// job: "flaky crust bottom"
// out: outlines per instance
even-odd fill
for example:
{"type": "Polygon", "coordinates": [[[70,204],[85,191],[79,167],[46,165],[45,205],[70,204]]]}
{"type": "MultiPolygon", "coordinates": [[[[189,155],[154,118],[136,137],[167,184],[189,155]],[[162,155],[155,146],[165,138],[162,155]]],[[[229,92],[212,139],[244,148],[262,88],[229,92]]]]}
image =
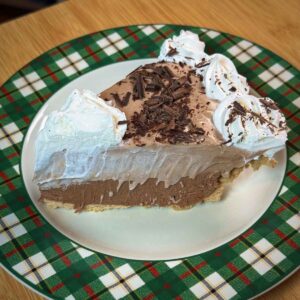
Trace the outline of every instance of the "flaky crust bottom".
{"type": "MultiPolygon", "coordinates": [[[[184,207],[174,204],[175,205],[164,206],[176,210],[186,210],[191,208],[200,203],[205,202],[216,202],[221,200],[224,190],[226,185],[230,183],[239,176],[240,173],[246,168],[251,167],[254,171],[258,170],[261,166],[265,165],[271,167],[275,167],[277,162],[273,159],[269,159],[261,155],[260,158],[256,160],[253,160],[242,167],[233,169],[228,176],[220,178],[220,186],[210,195],[204,198],[199,200],[199,202],[194,205],[184,207]]],[[[79,210],[74,211],[89,211],[96,212],[103,211],[111,209],[119,209],[123,208],[138,207],[136,206],[114,205],[93,204],[89,204],[79,210]]],[[[65,203],[44,198],[39,200],[44,203],[51,208],[57,208],[74,209],[74,204],[69,203],[65,203]]],[[[150,208],[154,206],[140,206],[150,208]]]]}

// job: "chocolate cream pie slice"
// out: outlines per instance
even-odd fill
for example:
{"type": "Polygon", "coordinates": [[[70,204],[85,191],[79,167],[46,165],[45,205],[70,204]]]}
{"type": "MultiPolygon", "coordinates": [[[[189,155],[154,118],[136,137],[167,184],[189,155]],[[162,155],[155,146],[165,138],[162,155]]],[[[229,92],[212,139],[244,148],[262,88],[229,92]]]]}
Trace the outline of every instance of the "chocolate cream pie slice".
{"type": "Polygon", "coordinates": [[[287,136],[284,116],[270,98],[259,98],[249,95],[249,88],[245,78],[239,75],[234,65],[230,59],[220,54],[208,55],[204,52],[204,45],[195,33],[183,31],[179,35],[165,41],[162,46],[158,62],[144,65],[134,70],[119,82],[97,95],[90,91],[74,91],[60,110],[51,113],[44,121],[36,142],[36,160],[34,181],[38,184],[41,195],[40,200],[52,207],[73,208],[77,211],[86,210],[99,211],[107,209],[140,206],[151,207],[155,206],[182,209],[190,208],[200,202],[221,200],[225,184],[234,179],[244,167],[251,166],[256,169],[263,164],[275,165],[274,154],[284,148],[287,136]]]}

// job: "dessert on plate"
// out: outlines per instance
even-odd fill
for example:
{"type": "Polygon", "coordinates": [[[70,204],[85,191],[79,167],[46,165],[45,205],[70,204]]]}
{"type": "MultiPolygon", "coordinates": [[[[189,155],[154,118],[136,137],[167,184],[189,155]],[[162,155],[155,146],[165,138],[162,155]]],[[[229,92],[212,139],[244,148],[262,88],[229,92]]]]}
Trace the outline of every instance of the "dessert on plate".
{"type": "Polygon", "coordinates": [[[41,195],[40,200],[52,207],[60,207],[73,208],[77,211],[86,210],[96,211],[105,209],[138,206],[150,207],[154,206],[186,209],[204,201],[216,201],[221,199],[225,184],[234,179],[243,168],[251,165],[255,170],[263,164],[275,165],[274,154],[283,148],[287,139],[285,118],[273,101],[268,98],[259,98],[249,94],[249,87],[246,79],[238,73],[232,61],[222,54],[209,55],[204,52],[204,45],[195,33],[181,30],[180,35],[164,41],[157,62],[140,66],[114,85],[98,94],[85,90],[75,90],[69,97],[61,109],[53,112],[44,119],[36,143],[36,159],[34,180],[38,185],[41,195]]]}

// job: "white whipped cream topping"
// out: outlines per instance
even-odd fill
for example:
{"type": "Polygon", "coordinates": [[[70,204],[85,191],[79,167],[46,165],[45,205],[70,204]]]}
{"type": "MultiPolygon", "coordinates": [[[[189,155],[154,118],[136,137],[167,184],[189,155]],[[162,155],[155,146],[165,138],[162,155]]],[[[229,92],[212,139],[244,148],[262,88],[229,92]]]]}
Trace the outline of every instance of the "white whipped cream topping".
{"type": "Polygon", "coordinates": [[[221,101],[227,97],[234,94],[240,95],[249,94],[249,87],[245,77],[239,75],[233,63],[230,59],[225,56],[221,54],[215,54],[210,57],[206,67],[197,69],[196,73],[202,75],[204,79],[203,83],[204,83],[206,94],[209,97],[221,101]]]}
{"type": "MultiPolygon", "coordinates": [[[[86,160],[91,157],[91,153],[97,149],[97,151],[105,150],[112,146],[120,144],[127,128],[127,124],[118,125],[118,122],[126,120],[125,114],[118,109],[109,105],[102,99],[92,92],[87,90],[80,91],[75,89],[60,110],[52,112],[42,122],[41,129],[38,135],[36,143],[36,161],[35,170],[39,171],[51,165],[51,160],[55,161],[59,156],[63,156],[64,166],[60,166],[63,173],[70,169],[76,170],[76,166],[84,165],[86,160]],[[74,157],[74,153],[82,153],[77,158],[83,161],[75,161],[71,158],[74,157]]],[[[73,176],[76,176],[72,170],[73,176]]]]}
{"type": "Polygon", "coordinates": [[[179,36],[174,36],[171,38],[166,39],[161,47],[159,58],[160,61],[176,62],[177,63],[181,62],[186,64],[192,67],[204,59],[208,58],[204,51],[205,44],[199,40],[198,35],[190,31],[181,30],[179,36]],[[176,54],[172,55],[168,55],[172,49],[176,50],[176,54]]]}
{"type": "Polygon", "coordinates": [[[287,139],[286,126],[285,118],[272,100],[268,98],[259,98],[249,95],[243,95],[241,96],[229,97],[220,103],[217,107],[212,118],[217,129],[222,135],[228,146],[231,145],[252,152],[257,152],[262,151],[266,156],[271,157],[279,150],[283,148],[287,139]]]}
{"type": "Polygon", "coordinates": [[[243,95],[249,93],[249,87],[246,80],[243,76],[239,75],[232,61],[222,54],[215,54],[210,56],[204,52],[205,44],[201,41],[199,39],[198,35],[189,31],[184,31],[182,30],[179,36],[174,36],[166,40],[163,44],[160,51],[159,60],[162,61],[174,62],[178,63],[181,62],[186,64],[195,69],[197,74],[203,77],[203,83],[206,90],[206,95],[211,98],[216,100],[223,101],[227,96],[234,95],[243,95]],[[170,54],[171,49],[177,50],[175,54],[171,55],[170,54]]]}

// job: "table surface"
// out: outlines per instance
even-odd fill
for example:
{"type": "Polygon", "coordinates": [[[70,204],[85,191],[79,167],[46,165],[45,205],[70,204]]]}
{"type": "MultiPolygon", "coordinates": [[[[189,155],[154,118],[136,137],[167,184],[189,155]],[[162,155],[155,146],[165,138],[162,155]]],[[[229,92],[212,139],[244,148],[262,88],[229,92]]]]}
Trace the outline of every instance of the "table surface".
{"type": "MultiPolygon", "coordinates": [[[[39,55],[53,47],[71,39],[93,32],[109,28],[132,24],[155,23],[169,23],[202,26],[237,35],[255,42],[275,52],[299,69],[300,65],[300,0],[213,0],[76,0],[70,0],[4,24],[0,26],[0,85],[6,81],[9,77],[24,65],[39,55]]],[[[0,299],[43,299],[19,283],[4,271],[0,269],[0,299]]],[[[299,271],[283,283],[259,298],[261,300],[266,299],[279,300],[300,298],[300,273],[299,271]]]]}

